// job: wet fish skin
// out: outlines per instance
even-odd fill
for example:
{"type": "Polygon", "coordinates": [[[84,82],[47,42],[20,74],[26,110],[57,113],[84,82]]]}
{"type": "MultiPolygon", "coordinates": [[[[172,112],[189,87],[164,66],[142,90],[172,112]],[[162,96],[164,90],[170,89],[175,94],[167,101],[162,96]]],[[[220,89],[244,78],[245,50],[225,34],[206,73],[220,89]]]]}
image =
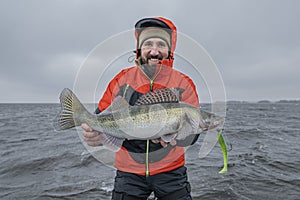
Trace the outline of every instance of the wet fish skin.
{"type": "Polygon", "coordinates": [[[126,100],[121,97],[117,97],[107,109],[98,115],[96,115],[89,113],[71,90],[66,88],[62,92],[60,98],[62,109],[54,121],[54,126],[56,130],[64,130],[79,126],[83,123],[86,123],[95,130],[99,131],[111,136],[122,139],[138,139],[145,140],[149,139],[162,138],[166,141],[169,141],[174,138],[181,140],[192,134],[197,134],[209,129],[210,127],[210,123],[214,125],[210,128],[218,127],[223,122],[221,118],[213,114],[200,110],[200,109],[189,104],[177,102],[152,104],[150,105],[144,105],[130,106],[126,100]]]}

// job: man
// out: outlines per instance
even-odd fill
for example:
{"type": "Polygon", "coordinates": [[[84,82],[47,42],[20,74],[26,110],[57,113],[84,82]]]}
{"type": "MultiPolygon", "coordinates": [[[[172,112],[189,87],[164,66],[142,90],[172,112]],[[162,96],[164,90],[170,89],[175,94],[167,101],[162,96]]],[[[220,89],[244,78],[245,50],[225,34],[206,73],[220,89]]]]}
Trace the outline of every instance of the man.
{"type": "MultiPolygon", "coordinates": [[[[111,80],[103,96],[99,102],[96,112],[97,114],[105,110],[116,96],[122,96],[128,101],[130,105],[135,105],[136,101],[145,93],[164,88],[174,88],[179,92],[178,97],[180,101],[199,107],[198,94],[197,96],[195,85],[189,77],[173,69],[174,51],[176,46],[177,34],[175,25],[169,20],[161,17],[154,18],[145,18],[138,21],[135,25],[135,35],[137,40],[136,51],[136,66],[129,68],[123,70],[111,80]]],[[[192,199],[190,193],[190,185],[187,179],[184,154],[184,146],[192,145],[198,139],[198,135],[189,137],[182,141],[176,141],[176,138],[168,142],[164,141],[160,138],[153,140],[125,140],[122,145],[121,149],[116,153],[115,162],[115,166],[117,169],[112,199],[117,200],[137,200],[146,199],[153,192],[158,199],[165,200],[183,200],[192,199]]],[[[81,124],[84,131],[84,138],[88,145],[93,146],[102,145],[106,135],[93,130],[86,124],[81,124]]]]}

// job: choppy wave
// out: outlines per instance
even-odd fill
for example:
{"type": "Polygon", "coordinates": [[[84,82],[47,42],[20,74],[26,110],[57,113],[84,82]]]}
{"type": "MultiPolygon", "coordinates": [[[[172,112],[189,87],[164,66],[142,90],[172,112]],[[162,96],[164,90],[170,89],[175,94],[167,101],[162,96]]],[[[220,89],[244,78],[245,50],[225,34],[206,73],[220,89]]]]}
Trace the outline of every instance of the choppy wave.
{"type": "MultiPolygon", "coordinates": [[[[197,157],[202,138],[192,147],[187,150],[186,160],[190,182],[191,182],[193,199],[288,199],[292,200],[300,198],[300,179],[299,175],[300,167],[300,144],[298,136],[300,131],[300,107],[292,102],[287,103],[229,103],[224,133],[228,144],[232,147],[229,153],[229,166],[228,173],[221,175],[217,173],[222,167],[223,162],[220,148],[217,144],[209,155],[202,160],[197,157]]],[[[0,104],[1,111],[0,128],[0,160],[0,199],[99,199],[103,200],[110,199],[115,171],[101,163],[88,153],[75,131],[70,131],[61,133],[53,131],[51,123],[59,109],[57,104],[12,104],[6,105],[0,104]]]]}

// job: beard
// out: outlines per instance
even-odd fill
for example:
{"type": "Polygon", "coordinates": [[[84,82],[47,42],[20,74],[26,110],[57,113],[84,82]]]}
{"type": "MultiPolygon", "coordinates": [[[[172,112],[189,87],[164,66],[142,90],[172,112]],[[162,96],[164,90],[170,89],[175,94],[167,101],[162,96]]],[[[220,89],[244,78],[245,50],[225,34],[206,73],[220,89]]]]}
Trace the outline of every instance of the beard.
{"type": "Polygon", "coordinates": [[[149,78],[151,78],[153,76],[157,66],[157,64],[149,64],[148,60],[149,61],[151,59],[158,59],[159,61],[163,60],[163,56],[161,54],[154,56],[153,56],[149,54],[146,57],[146,58],[141,57],[141,67],[142,69],[149,78]]]}
{"type": "MultiPolygon", "coordinates": [[[[159,61],[163,60],[163,56],[160,54],[159,54],[155,56],[149,54],[145,57],[147,58],[143,58],[142,56],[141,60],[141,64],[143,65],[147,65],[150,66],[149,63],[148,61],[151,59],[158,59],[159,61]]],[[[153,66],[151,66],[151,67],[155,67],[153,66]]],[[[156,64],[155,66],[156,67],[156,64]]]]}

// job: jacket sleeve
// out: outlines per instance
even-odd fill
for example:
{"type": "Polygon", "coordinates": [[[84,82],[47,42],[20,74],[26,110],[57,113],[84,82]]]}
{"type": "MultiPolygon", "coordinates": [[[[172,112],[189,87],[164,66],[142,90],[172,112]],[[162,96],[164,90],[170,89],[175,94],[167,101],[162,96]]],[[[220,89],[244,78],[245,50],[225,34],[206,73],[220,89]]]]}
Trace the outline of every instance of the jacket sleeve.
{"type": "Polygon", "coordinates": [[[112,100],[116,97],[119,92],[121,83],[122,81],[121,77],[123,77],[124,71],[123,69],[122,71],[113,78],[109,83],[103,95],[98,104],[98,109],[95,111],[99,113],[106,109],[112,102],[112,100]]]}

